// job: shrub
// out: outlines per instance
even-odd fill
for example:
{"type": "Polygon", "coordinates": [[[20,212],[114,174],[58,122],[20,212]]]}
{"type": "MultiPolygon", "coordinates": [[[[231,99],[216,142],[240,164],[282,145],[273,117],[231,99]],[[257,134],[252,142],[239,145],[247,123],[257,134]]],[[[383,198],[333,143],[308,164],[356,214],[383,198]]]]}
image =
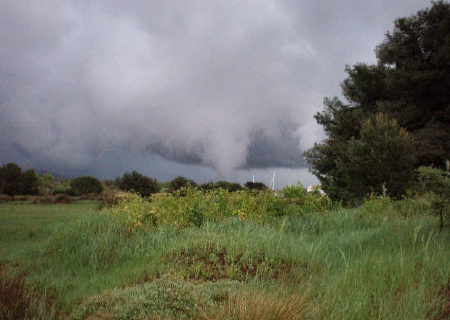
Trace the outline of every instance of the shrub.
{"type": "Polygon", "coordinates": [[[151,226],[155,225],[155,220],[150,210],[150,205],[149,201],[141,197],[137,194],[130,193],[122,194],[117,194],[110,199],[118,204],[112,206],[108,208],[110,214],[121,220],[126,224],[129,229],[136,229],[146,225],[151,226]]]}
{"type": "Polygon", "coordinates": [[[25,171],[22,175],[23,183],[24,185],[23,194],[28,195],[35,195],[39,194],[39,186],[40,184],[39,179],[39,175],[33,170],[32,169],[25,171]]]}
{"type": "Polygon", "coordinates": [[[54,189],[52,193],[53,195],[57,195],[61,194],[71,196],[76,196],[77,194],[74,190],[69,187],[58,187],[54,189]]]}
{"type": "Polygon", "coordinates": [[[144,197],[147,197],[154,193],[158,192],[158,185],[157,180],[146,176],[139,173],[135,171],[130,172],[132,173],[125,172],[121,178],[118,177],[115,182],[116,186],[120,189],[124,191],[131,192],[135,192],[139,194],[144,197]]]}
{"type": "Polygon", "coordinates": [[[44,195],[46,195],[51,194],[55,187],[55,179],[53,175],[49,173],[45,173],[40,180],[40,193],[44,195]]]}
{"type": "Polygon", "coordinates": [[[70,187],[76,195],[83,195],[92,193],[93,194],[99,194],[103,191],[103,187],[98,179],[88,176],[84,176],[72,180],[70,183],[70,187]]]}
{"type": "Polygon", "coordinates": [[[72,198],[65,194],[58,194],[55,198],[55,203],[65,204],[69,204],[73,202],[72,198]]]}
{"type": "MultiPolygon", "coordinates": [[[[344,184],[339,188],[345,190],[347,200],[362,198],[371,192],[382,193],[383,188],[387,188],[390,196],[399,198],[404,194],[406,190],[412,187],[414,180],[414,149],[412,141],[409,135],[404,129],[400,128],[395,119],[389,120],[387,116],[380,113],[376,115],[374,119],[368,119],[363,122],[359,139],[351,138],[345,146],[345,155],[336,160],[336,166],[342,175],[341,182],[344,184]]],[[[328,193],[328,189],[324,190],[328,193]]],[[[335,194],[331,191],[331,195],[335,194]]]]}
{"type": "Polygon", "coordinates": [[[447,160],[446,164],[447,170],[443,171],[439,169],[431,167],[419,167],[418,172],[418,178],[422,192],[431,194],[431,198],[434,206],[435,211],[439,214],[440,218],[440,225],[442,229],[444,225],[443,217],[445,212],[448,213],[450,205],[450,162],[447,160]]]}
{"type": "Polygon", "coordinates": [[[244,184],[245,187],[251,190],[263,190],[267,189],[267,187],[264,183],[260,182],[253,182],[249,181],[244,184]]]}
{"type": "Polygon", "coordinates": [[[194,226],[200,226],[207,220],[219,220],[228,217],[235,217],[242,221],[250,220],[261,223],[271,218],[282,216],[298,211],[298,207],[291,205],[288,199],[275,196],[272,192],[255,193],[250,191],[229,192],[222,189],[216,189],[206,192],[190,188],[182,188],[173,193],[164,195],[159,194],[151,196],[151,203],[135,194],[125,196],[119,199],[117,204],[108,209],[111,214],[123,217],[130,227],[138,227],[146,225],[173,225],[181,227],[194,226]]]}
{"type": "Polygon", "coordinates": [[[291,199],[299,199],[304,198],[307,194],[306,190],[302,184],[301,183],[297,183],[299,184],[292,186],[288,186],[284,188],[283,188],[282,192],[284,196],[285,197],[291,199]]]}
{"type": "Polygon", "coordinates": [[[9,195],[18,195],[23,194],[24,186],[24,182],[21,168],[17,164],[13,163],[9,163],[5,165],[0,169],[0,184],[2,188],[2,193],[9,195]]]}
{"type": "Polygon", "coordinates": [[[239,191],[243,189],[241,185],[238,183],[233,183],[226,181],[218,181],[214,183],[212,182],[211,182],[203,184],[201,187],[202,190],[211,190],[221,188],[228,191],[232,192],[239,191]]]}
{"type": "Polygon", "coordinates": [[[14,199],[14,197],[12,196],[7,195],[3,194],[0,194],[0,203],[2,202],[6,202],[13,201],[14,199]]]}
{"type": "Polygon", "coordinates": [[[39,197],[38,200],[40,204],[50,204],[54,203],[54,199],[50,196],[46,195],[47,196],[39,197]]]}
{"type": "Polygon", "coordinates": [[[197,185],[193,180],[189,180],[186,178],[182,176],[178,176],[170,182],[169,187],[170,185],[169,191],[174,192],[172,191],[176,191],[182,188],[198,187],[197,186],[197,185]]]}

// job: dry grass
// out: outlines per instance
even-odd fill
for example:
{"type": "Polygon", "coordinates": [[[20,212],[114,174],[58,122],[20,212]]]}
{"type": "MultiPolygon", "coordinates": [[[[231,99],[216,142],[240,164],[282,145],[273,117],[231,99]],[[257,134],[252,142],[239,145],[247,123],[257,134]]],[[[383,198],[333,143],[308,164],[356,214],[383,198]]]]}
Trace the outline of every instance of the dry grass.
{"type": "Polygon", "coordinates": [[[203,319],[213,320],[214,319],[256,319],[267,320],[286,319],[297,320],[310,318],[313,309],[313,305],[306,294],[299,293],[288,296],[280,292],[279,294],[250,291],[241,291],[230,295],[227,301],[217,309],[217,306],[203,312],[203,319]]]}

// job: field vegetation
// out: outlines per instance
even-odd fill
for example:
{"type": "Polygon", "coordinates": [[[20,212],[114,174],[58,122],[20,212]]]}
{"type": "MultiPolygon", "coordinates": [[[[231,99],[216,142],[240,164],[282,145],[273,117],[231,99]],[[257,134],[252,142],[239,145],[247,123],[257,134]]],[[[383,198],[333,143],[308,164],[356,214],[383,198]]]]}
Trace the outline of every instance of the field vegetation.
{"type": "MultiPolygon", "coordinates": [[[[181,189],[180,194],[155,196],[152,202],[133,194],[122,194],[116,204],[98,210],[99,202],[44,205],[9,203],[0,205],[1,313],[5,319],[144,319],[332,319],[444,319],[450,316],[450,254],[448,229],[440,231],[438,217],[432,214],[431,200],[407,198],[401,201],[380,197],[368,198],[361,206],[351,209],[330,206],[325,210],[306,200],[294,202],[267,192],[230,193],[224,190],[204,193],[181,189]],[[244,217],[237,207],[246,208],[244,217]]],[[[309,200],[322,198],[312,194],[309,200]]]]}

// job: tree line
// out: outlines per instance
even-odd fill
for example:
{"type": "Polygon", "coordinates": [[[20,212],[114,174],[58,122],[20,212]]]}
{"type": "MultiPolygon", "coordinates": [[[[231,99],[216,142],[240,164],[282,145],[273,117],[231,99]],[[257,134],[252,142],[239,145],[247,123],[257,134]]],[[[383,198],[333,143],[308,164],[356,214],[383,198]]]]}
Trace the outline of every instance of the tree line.
{"type": "Polygon", "coordinates": [[[12,196],[19,195],[51,195],[64,194],[70,196],[78,196],[90,194],[99,195],[106,188],[138,193],[142,196],[147,197],[154,193],[161,192],[174,192],[182,188],[195,188],[203,190],[209,190],[221,188],[232,192],[242,190],[246,188],[260,190],[267,189],[267,186],[261,182],[248,182],[241,186],[240,184],[226,181],[209,182],[198,185],[195,181],[179,176],[168,182],[158,183],[157,180],[135,171],[127,172],[113,180],[105,180],[103,183],[96,178],[91,176],[83,176],[72,179],[57,182],[52,174],[48,173],[42,176],[39,173],[32,169],[24,171],[15,163],[9,163],[0,167],[0,194],[4,194],[12,196]]]}

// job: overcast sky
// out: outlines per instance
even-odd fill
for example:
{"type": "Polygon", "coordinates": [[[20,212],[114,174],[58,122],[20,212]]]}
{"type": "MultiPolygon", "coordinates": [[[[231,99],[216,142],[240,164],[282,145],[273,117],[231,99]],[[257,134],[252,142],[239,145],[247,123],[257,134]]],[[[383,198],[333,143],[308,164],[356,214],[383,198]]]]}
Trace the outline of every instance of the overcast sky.
{"type": "Polygon", "coordinates": [[[23,167],[49,170],[70,175],[90,174],[102,179],[115,177],[133,169],[165,182],[181,174],[198,182],[223,179],[245,182],[255,177],[268,185],[275,170],[277,187],[300,181],[305,185],[316,182],[301,157],[302,152],[325,137],[312,116],[322,109],[323,97],[340,95],[340,83],[345,77],[344,67],[359,62],[375,63],[374,49],[383,39],[385,32],[392,29],[394,18],[412,15],[432,3],[424,0],[271,0],[181,0],[177,1],[69,0],[0,0],[0,163],[16,162],[23,167]]]}

